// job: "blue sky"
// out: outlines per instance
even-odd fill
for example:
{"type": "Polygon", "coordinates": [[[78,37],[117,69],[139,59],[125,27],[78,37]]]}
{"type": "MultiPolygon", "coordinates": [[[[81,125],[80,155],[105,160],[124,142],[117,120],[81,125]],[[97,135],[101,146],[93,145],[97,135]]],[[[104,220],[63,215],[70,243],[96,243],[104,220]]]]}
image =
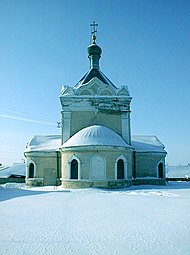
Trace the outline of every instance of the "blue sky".
{"type": "Polygon", "coordinates": [[[88,69],[89,65],[86,49],[90,43],[90,23],[95,20],[99,24],[98,28],[97,41],[103,51],[100,63],[101,69],[116,86],[127,85],[133,99],[131,105],[131,121],[133,134],[155,134],[165,145],[168,152],[167,161],[170,165],[190,163],[190,28],[190,1],[182,0],[103,0],[99,1],[77,0],[29,0],[0,0],[0,32],[1,36],[0,45],[0,163],[7,164],[21,161],[26,144],[34,134],[57,134],[61,132],[55,125],[60,119],[60,105],[59,98],[61,85],[75,85],[88,69]]]}

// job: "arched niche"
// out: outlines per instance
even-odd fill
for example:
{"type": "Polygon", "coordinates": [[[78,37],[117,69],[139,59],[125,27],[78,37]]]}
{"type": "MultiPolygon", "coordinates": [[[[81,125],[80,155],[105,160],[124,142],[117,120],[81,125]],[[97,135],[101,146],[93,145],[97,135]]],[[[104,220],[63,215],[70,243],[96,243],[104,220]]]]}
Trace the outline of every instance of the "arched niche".
{"type": "Polygon", "coordinates": [[[99,155],[96,155],[96,154],[92,156],[91,161],[91,179],[94,180],[105,180],[106,178],[105,164],[105,160],[103,156],[99,155]]]}

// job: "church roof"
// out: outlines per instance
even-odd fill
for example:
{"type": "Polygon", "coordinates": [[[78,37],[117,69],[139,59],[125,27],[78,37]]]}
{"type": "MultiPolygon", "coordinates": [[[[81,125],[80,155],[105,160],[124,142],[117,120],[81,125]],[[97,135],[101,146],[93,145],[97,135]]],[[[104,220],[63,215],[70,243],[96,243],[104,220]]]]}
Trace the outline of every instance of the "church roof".
{"type": "Polygon", "coordinates": [[[87,49],[88,55],[88,57],[90,61],[90,69],[75,86],[77,88],[87,83],[95,77],[97,78],[105,84],[110,86],[115,89],[117,89],[117,87],[101,72],[99,66],[99,60],[101,57],[102,50],[101,49],[94,41],[87,49]]]}
{"type": "Polygon", "coordinates": [[[25,163],[15,163],[10,166],[6,167],[4,167],[4,168],[0,170],[0,178],[9,178],[11,175],[14,176],[12,175],[17,176],[25,176],[26,168],[25,163]]]}
{"type": "Polygon", "coordinates": [[[133,148],[134,146],[135,151],[140,152],[167,152],[164,149],[165,147],[156,136],[152,135],[134,135],[132,136],[132,140],[131,144],[133,148]]]}
{"type": "MultiPolygon", "coordinates": [[[[112,130],[103,126],[94,125],[83,129],[78,132],[74,135],[62,145],[63,148],[71,147],[84,146],[92,146],[96,145],[103,146],[103,145],[108,146],[113,146],[130,147],[123,139],[123,138],[116,133],[112,130]]],[[[58,151],[61,146],[61,139],[61,135],[36,135],[31,138],[24,152],[47,152],[58,151]]],[[[134,148],[136,152],[159,152],[166,153],[164,145],[160,141],[156,136],[150,135],[132,135],[131,147],[134,148]]]]}
{"type": "Polygon", "coordinates": [[[52,152],[50,151],[55,151],[59,150],[59,149],[61,145],[61,135],[34,135],[29,142],[26,147],[25,152],[45,151],[52,152]]]}
{"type": "MultiPolygon", "coordinates": [[[[60,99],[62,97],[88,96],[113,96],[128,97],[129,100],[130,95],[127,86],[121,86],[118,88],[108,79],[104,73],[100,70],[99,61],[101,57],[102,50],[100,46],[96,44],[96,37],[94,34],[92,38],[93,40],[92,44],[88,46],[87,50],[88,56],[90,62],[90,66],[89,71],[85,73],[81,79],[80,79],[74,87],[66,86],[62,86],[60,99]],[[99,89],[98,91],[96,90],[99,89]]],[[[94,33],[96,32],[95,30],[94,33]]]]}
{"type": "Polygon", "coordinates": [[[62,145],[62,148],[72,147],[83,146],[113,146],[126,147],[130,147],[123,139],[123,138],[112,130],[106,127],[97,125],[95,125],[83,129],[78,132],[74,135],[62,145]]]}
{"type": "Polygon", "coordinates": [[[96,77],[105,84],[106,84],[114,88],[115,89],[117,88],[101,71],[97,69],[92,69],[88,72],[87,72],[75,86],[77,88],[78,88],[83,85],[89,82],[92,78],[96,77]]]}

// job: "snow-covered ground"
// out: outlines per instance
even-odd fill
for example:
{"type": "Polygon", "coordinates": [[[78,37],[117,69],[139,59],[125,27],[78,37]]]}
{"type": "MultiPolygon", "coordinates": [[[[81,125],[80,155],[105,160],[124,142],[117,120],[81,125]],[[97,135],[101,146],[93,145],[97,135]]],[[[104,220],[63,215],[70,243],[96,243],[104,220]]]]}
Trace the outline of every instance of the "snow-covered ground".
{"type": "Polygon", "coordinates": [[[182,183],[175,183],[173,182],[165,187],[145,186],[119,190],[88,189],[72,190],[66,190],[59,187],[25,188],[24,184],[16,185],[12,184],[1,185],[0,190],[0,228],[1,232],[0,239],[0,254],[7,255],[32,255],[36,254],[45,255],[68,255],[72,254],[89,255],[112,255],[116,254],[123,255],[190,255],[190,182],[182,183]]]}

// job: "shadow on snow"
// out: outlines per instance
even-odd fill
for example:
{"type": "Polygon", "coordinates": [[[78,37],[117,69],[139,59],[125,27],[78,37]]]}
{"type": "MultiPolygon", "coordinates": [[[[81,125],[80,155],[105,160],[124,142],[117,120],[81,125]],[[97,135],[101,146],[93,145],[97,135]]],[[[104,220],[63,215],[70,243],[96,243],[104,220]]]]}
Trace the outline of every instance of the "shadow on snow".
{"type": "Polygon", "coordinates": [[[34,191],[22,189],[10,188],[6,188],[0,187],[0,202],[8,200],[19,197],[23,196],[27,196],[43,194],[49,193],[48,191],[44,192],[46,191],[34,191]]]}
{"type": "Polygon", "coordinates": [[[123,188],[113,189],[99,188],[102,190],[109,192],[124,191],[124,190],[128,191],[143,190],[166,190],[171,189],[169,190],[180,189],[190,189],[190,181],[185,182],[179,181],[181,182],[175,181],[170,181],[165,185],[161,185],[163,186],[157,185],[134,185],[129,187],[123,188]]]}

